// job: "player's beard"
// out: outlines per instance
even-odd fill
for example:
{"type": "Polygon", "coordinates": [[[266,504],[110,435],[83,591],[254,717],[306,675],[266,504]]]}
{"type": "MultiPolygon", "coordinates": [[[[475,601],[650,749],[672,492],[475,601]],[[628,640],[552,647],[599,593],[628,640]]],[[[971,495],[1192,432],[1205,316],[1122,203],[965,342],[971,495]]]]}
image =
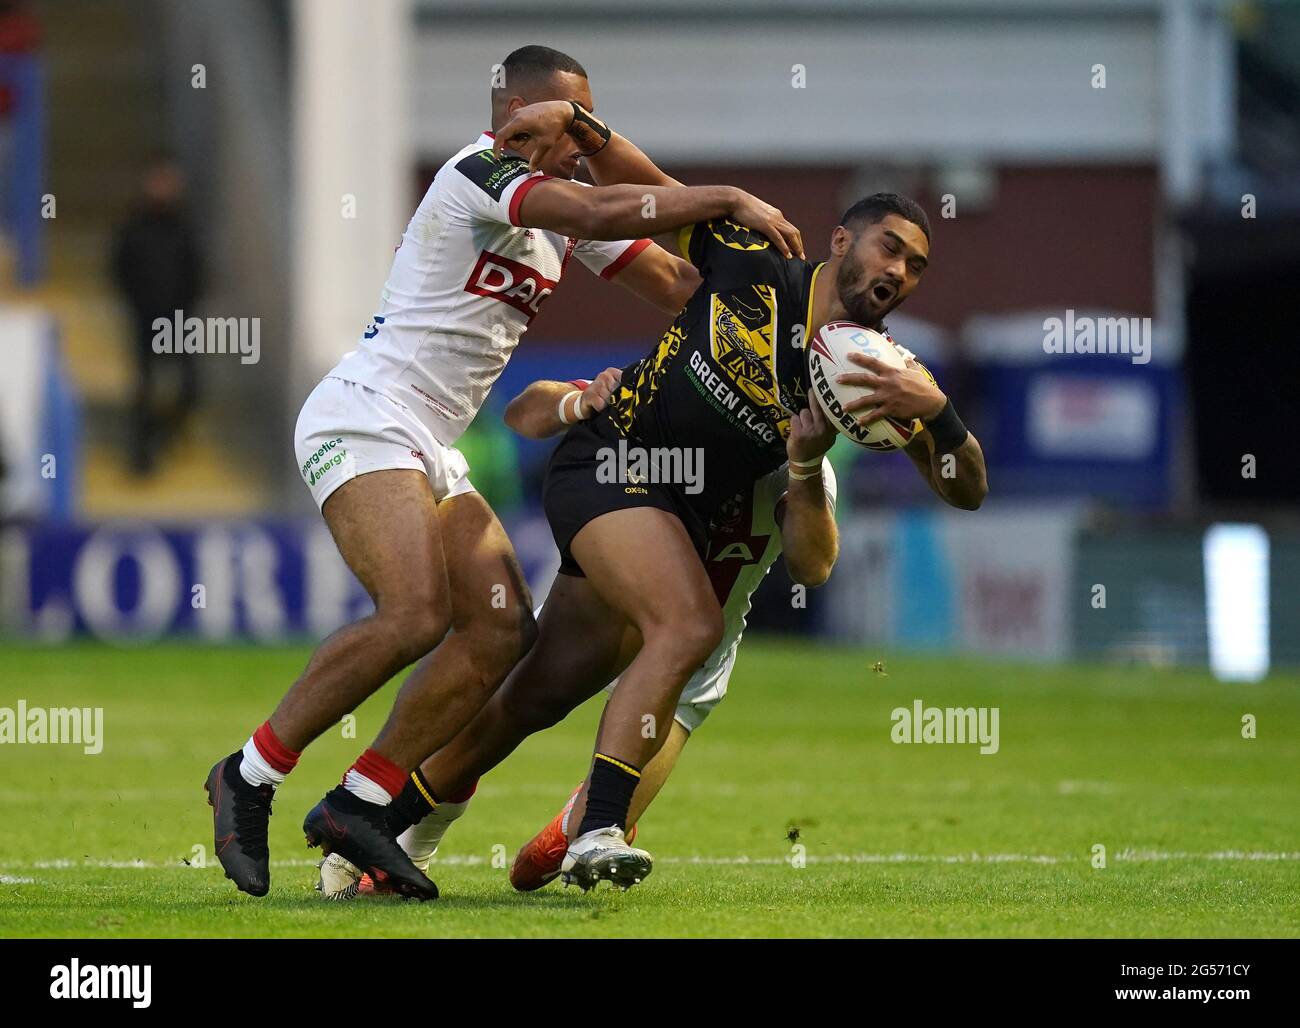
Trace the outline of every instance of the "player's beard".
{"type": "Polygon", "coordinates": [[[849,249],[841,260],[836,276],[836,288],[840,301],[851,320],[866,327],[876,328],[883,319],[900,301],[896,298],[888,305],[881,308],[871,295],[872,282],[865,286],[860,285],[865,276],[862,262],[857,257],[853,249],[849,249]]]}

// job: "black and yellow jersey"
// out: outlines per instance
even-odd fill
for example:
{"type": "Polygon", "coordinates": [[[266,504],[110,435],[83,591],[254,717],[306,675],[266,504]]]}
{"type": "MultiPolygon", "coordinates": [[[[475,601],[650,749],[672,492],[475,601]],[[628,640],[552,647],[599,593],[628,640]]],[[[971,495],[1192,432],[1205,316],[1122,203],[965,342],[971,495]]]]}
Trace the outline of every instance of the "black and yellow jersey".
{"type": "Polygon", "coordinates": [[[821,269],[798,258],[784,258],[762,234],[729,221],[717,220],[686,227],[679,236],[682,254],[698,268],[704,281],[650,354],[626,369],[609,413],[614,426],[629,442],[648,447],[698,448],[703,454],[703,494],[690,498],[695,509],[708,511],[784,463],[791,413],[807,407],[805,343],[808,333],[814,282],[821,269]]]}

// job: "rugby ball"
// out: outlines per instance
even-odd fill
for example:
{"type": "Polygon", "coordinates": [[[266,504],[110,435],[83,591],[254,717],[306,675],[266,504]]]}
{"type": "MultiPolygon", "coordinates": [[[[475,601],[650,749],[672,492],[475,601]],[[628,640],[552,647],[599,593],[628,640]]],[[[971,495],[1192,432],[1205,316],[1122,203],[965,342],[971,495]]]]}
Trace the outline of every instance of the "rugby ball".
{"type": "Polygon", "coordinates": [[[838,374],[865,370],[847,359],[849,353],[858,352],[875,358],[892,367],[904,368],[905,357],[890,339],[881,333],[848,321],[835,321],[825,325],[814,334],[808,346],[810,387],[828,418],[842,434],[864,448],[879,452],[891,452],[904,447],[924,427],[918,419],[909,422],[891,417],[881,419],[863,428],[856,419],[866,414],[866,410],[847,412],[844,405],[859,398],[870,397],[871,389],[860,386],[840,384],[835,379],[838,374]]]}

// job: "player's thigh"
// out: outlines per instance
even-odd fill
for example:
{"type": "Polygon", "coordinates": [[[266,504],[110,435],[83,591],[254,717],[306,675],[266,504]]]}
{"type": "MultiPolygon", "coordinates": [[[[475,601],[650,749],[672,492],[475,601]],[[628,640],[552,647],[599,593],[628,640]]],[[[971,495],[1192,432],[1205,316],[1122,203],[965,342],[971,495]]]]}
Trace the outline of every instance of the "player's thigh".
{"type": "Polygon", "coordinates": [[[343,558],[380,609],[413,607],[441,612],[443,619],[450,618],[450,595],[437,510],[425,474],[412,468],[369,472],[344,482],[326,499],[321,511],[343,558]]]}
{"type": "Polygon", "coordinates": [[[569,549],[597,593],[611,608],[620,612],[645,635],[650,631],[668,626],[687,631],[721,629],[721,611],[701,559],[684,525],[676,516],[658,508],[646,506],[611,511],[586,523],[574,536],[569,549]]]}
{"type": "Polygon", "coordinates": [[[458,631],[480,630],[487,631],[524,632],[531,639],[533,632],[532,600],[528,585],[509,538],[495,513],[479,493],[470,490],[447,498],[436,506],[453,603],[453,627],[458,631]]]}

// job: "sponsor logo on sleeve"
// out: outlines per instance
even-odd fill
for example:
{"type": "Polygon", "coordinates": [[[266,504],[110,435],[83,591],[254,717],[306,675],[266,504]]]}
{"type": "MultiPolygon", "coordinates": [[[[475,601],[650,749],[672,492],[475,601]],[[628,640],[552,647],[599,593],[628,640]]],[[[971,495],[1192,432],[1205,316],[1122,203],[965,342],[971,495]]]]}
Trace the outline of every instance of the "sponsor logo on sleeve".
{"type": "Polygon", "coordinates": [[[526,177],[530,174],[528,162],[518,158],[497,159],[489,149],[468,155],[456,164],[455,168],[495,201],[500,201],[506,187],[517,178],[526,177]]]}

